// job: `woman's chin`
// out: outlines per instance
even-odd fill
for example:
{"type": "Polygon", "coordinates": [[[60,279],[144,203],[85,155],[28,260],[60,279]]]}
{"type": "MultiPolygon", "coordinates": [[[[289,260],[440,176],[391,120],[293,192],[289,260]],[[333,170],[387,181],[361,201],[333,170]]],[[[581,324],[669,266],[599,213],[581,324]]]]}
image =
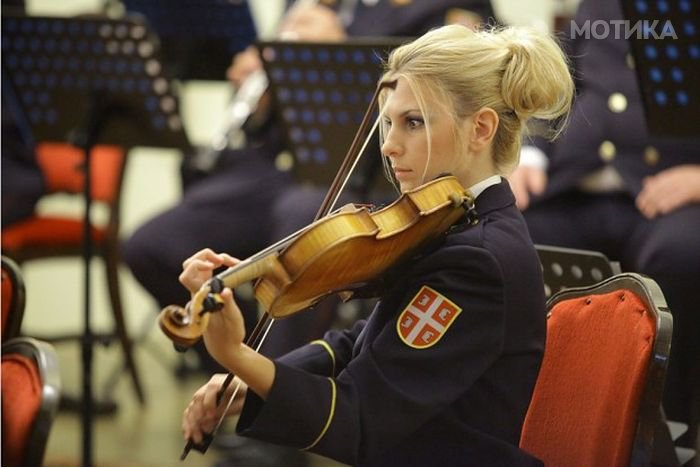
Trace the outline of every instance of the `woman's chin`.
{"type": "Polygon", "coordinates": [[[399,188],[401,193],[405,193],[413,189],[414,188],[413,184],[406,182],[400,182],[399,184],[399,188]]]}

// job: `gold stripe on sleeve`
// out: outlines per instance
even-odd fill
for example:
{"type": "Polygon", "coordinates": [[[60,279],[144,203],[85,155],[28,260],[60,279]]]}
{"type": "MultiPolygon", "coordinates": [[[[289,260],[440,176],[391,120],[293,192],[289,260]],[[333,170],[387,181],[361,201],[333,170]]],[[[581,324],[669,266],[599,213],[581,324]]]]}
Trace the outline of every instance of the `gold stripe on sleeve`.
{"type": "Polygon", "coordinates": [[[332,390],[331,398],[331,402],[328,419],[326,423],[318,437],[308,446],[301,450],[308,450],[312,448],[320,441],[327,431],[329,427],[334,416],[336,401],[336,388],[335,381],[331,378],[327,378],[331,384],[331,392],[332,390]]]}
{"type": "Polygon", "coordinates": [[[332,361],[332,371],[331,375],[335,377],[336,371],[336,361],[333,349],[331,347],[327,342],[321,339],[320,339],[310,342],[310,344],[315,344],[320,345],[326,349],[326,350],[329,354],[332,361]]]}

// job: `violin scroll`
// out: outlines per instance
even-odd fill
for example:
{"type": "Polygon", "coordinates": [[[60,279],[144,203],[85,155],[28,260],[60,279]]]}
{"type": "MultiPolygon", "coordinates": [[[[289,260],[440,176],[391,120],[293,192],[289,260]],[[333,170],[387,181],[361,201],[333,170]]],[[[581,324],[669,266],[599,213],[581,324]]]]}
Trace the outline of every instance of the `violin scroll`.
{"type": "Polygon", "coordinates": [[[162,330],[173,342],[178,350],[184,350],[195,344],[201,337],[208,324],[209,312],[218,311],[223,307],[223,300],[219,294],[223,287],[220,280],[214,279],[200,289],[189,303],[184,307],[173,305],[166,306],[159,315],[159,324],[162,330]]]}

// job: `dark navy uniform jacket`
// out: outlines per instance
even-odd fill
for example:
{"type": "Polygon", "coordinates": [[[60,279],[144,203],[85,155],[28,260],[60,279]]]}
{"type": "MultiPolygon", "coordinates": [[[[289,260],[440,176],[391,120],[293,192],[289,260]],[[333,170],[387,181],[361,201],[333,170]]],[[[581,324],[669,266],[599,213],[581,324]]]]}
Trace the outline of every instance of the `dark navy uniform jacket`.
{"type": "Polygon", "coordinates": [[[316,341],[275,361],[276,377],[266,402],[250,392],[237,427],[240,434],[315,452],[355,466],[395,466],[540,465],[538,461],[517,448],[522,424],[541,363],[545,337],[545,308],[540,264],[523,220],[506,181],[486,189],[476,200],[479,224],[447,235],[441,245],[411,264],[406,273],[390,286],[367,321],[358,322],[351,330],[327,333],[322,341],[316,341]],[[406,309],[421,304],[425,293],[459,310],[438,340],[422,349],[419,340],[404,339],[399,331],[406,322],[406,309]]]}

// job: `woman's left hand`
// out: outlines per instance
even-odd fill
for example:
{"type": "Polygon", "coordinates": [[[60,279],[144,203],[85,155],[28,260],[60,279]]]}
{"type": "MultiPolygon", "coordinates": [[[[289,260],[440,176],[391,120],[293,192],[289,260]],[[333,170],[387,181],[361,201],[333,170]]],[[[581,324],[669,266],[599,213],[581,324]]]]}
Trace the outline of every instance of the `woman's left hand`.
{"type": "Polygon", "coordinates": [[[644,179],[643,187],[636,200],[637,207],[644,216],[650,219],[669,213],[686,205],[693,203],[700,202],[700,165],[688,164],[670,168],[644,179]]]}
{"type": "Polygon", "coordinates": [[[200,289],[203,284],[211,278],[215,269],[222,266],[232,267],[241,261],[225,253],[217,253],[207,247],[199,251],[187,259],[183,263],[183,270],[178,279],[180,283],[188,289],[191,294],[195,294],[200,289]]]}
{"type": "MultiPolygon", "coordinates": [[[[231,353],[240,350],[245,334],[244,321],[240,310],[234,301],[232,291],[226,287],[220,294],[223,300],[224,306],[221,310],[210,314],[209,322],[203,334],[205,344],[208,351],[221,365],[230,368],[230,360],[235,357],[231,353]]],[[[190,292],[194,296],[200,289],[212,276],[215,269],[222,266],[230,267],[239,264],[239,260],[224,253],[217,253],[210,249],[206,248],[199,251],[183,262],[183,270],[178,279],[190,292]]]]}

